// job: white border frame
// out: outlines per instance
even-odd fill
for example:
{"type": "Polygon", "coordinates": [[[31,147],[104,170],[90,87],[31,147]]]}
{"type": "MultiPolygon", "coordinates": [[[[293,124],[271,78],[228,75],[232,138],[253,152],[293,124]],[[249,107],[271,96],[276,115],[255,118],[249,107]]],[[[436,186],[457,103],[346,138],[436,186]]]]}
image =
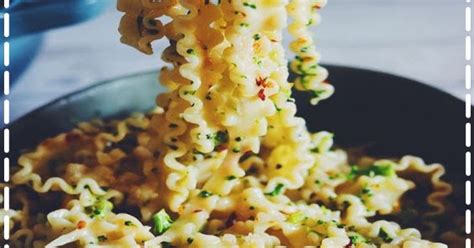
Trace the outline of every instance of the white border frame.
{"type": "MultiPolygon", "coordinates": [[[[466,148],[465,161],[465,173],[467,177],[465,184],[465,202],[466,206],[465,217],[465,231],[466,233],[465,248],[471,248],[471,240],[468,236],[471,232],[471,183],[470,179],[471,173],[471,154],[470,150],[471,146],[471,106],[472,102],[470,93],[472,81],[471,52],[472,41],[470,36],[472,25],[471,0],[466,0],[467,7],[465,9],[465,29],[466,33],[465,40],[465,58],[466,62],[465,69],[465,86],[466,90],[465,101],[465,115],[466,119],[465,132],[465,144],[466,148]]],[[[3,81],[4,90],[3,94],[5,98],[3,105],[3,118],[4,124],[9,124],[10,120],[10,102],[7,98],[10,92],[10,74],[8,70],[10,63],[10,45],[7,40],[10,35],[10,16],[8,12],[10,5],[10,0],[4,0],[4,4],[5,12],[3,17],[4,33],[3,35],[6,40],[3,45],[4,53],[3,63],[4,67],[4,83],[3,81]]],[[[9,130],[6,126],[3,131],[4,133],[4,175],[3,182],[9,182],[10,164],[8,155],[10,151],[10,134],[9,130]]],[[[9,216],[5,214],[4,221],[3,237],[5,241],[9,240],[9,216]]],[[[3,192],[4,196],[4,210],[9,211],[10,190],[9,187],[5,187],[3,192]]],[[[9,244],[5,244],[3,248],[9,248],[9,244]]]]}
{"type": "MultiPolygon", "coordinates": [[[[10,34],[10,16],[8,12],[10,5],[10,0],[4,0],[4,6],[5,12],[3,15],[3,27],[4,31],[3,35],[5,40],[3,45],[4,53],[3,63],[4,67],[3,76],[4,95],[3,110],[3,121],[5,125],[9,124],[10,120],[10,103],[7,98],[10,92],[10,74],[8,70],[10,63],[10,44],[8,41],[10,34]]],[[[9,130],[6,126],[3,131],[4,135],[4,141],[3,139],[4,149],[4,171],[4,175],[3,182],[9,182],[10,165],[8,156],[10,151],[10,134],[9,130]]],[[[8,242],[10,235],[9,228],[10,222],[10,218],[8,214],[4,216],[3,235],[4,240],[8,242]]],[[[4,188],[3,196],[4,194],[4,205],[3,207],[5,211],[8,211],[10,207],[9,205],[10,197],[10,190],[8,186],[4,188]]],[[[6,244],[2,247],[9,248],[9,244],[6,244]]]]}
{"type": "Polygon", "coordinates": [[[471,183],[470,179],[471,173],[471,154],[470,150],[471,146],[471,105],[472,103],[470,89],[471,91],[472,77],[471,57],[472,51],[471,49],[472,45],[471,33],[472,29],[472,19],[471,0],[466,0],[467,7],[465,9],[465,33],[466,31],[465,40],[465,58],[466,62],[465,69],[465,86],[466,90],[465,99],[465,116],[466,120],[465,129],[465,145],[466,149],[465,158],[465,172],[467,179],[465,183],[465,202],[466,206],[465,215],[465,232],[466,236],[465,245],[466,248],[471,248],[471,239],[468,237],[471,233],[471,183]]]}

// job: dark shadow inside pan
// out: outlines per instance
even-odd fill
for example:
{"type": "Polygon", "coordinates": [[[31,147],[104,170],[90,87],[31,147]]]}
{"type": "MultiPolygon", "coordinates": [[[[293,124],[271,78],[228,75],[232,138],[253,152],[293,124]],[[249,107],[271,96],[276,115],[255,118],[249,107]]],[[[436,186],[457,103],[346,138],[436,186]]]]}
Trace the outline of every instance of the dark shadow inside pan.
{"type": "Polygon", "coordinates": [[[330,82],[335,85],[336,93],[329,99],[315,106],[308,104],[309,96],[303,93],[296,93],[299,115],[306,119],[310,130],[327,130],[334,133],[337,144],[344,146],[367,146],[369,153],[379,156],[399,156],[407,154],[419,156],[429,163],[439,162],[448,166],[451,179],[464,179],[465,139],[465,107],[462,101],[444,92],[421,83],[408,79],[384,73],[338,66],[329,66],[330,74],[330,82]]]}
{"type": "MultiPolygon", "coordinates": [[[[465,107],[462,101],[446,93],[418,82],[384,73],[338,66],[327,66],[331,74],[330,81],[337,88],[334,96],[316,106],[309,105],[309,96],[304,93],[296,93],[299,115],[305,118],[310,130],[327,130],[335,133],[336,143],[341,146],[367,146],[370,154],[378,156],[398,156],[409,154],[423,157],[427,163],[439,162],[447,166],[447,178],[452,182],[460,183],[456,193],[461,197],[455,200],[460,209],[465,209],[463,198],[464,194],[464,183],[467,178],[464,173],[465,143],[465,107]]],[[[106,119],[124,117],[133,112],[143,112],[153,108],[155,95],[162,89],[156,81],[156,72],[135,75],[105,82],[61,98],[25,116],[9,125],[11,136],[11,161],[14,166],[19,151],[32,148],[43,139],[73,128],[77,122],[101,117],[106,119]]]]}
{"type": "MultiPolygon", "coordinates": [[[[399,156],[405,154],[410,154],[422,157],[428,162],[441,162],[449,167],[449,175],[451,179],[464,179],[464,160],[466,149],[464,145],[465,120],[464,111],[464,102],[444,92],[412,80],[384,73],[338,66],[328,66],[330,73],[330,82],[336,86],[336,93],[329,99],[315,106],[309,104],[309,95],[301,92],[296,93],[299,115],[305,118],[310,130],[327,130],[335,133],[336,142],[342,146],[368,146],[370,153],[383,156],[399,156]]],[[[116,118],[126,116],[133,112],[143,112],[153,108],[155,95],[163,89],[156,81],[156,71],[111,80],[71,94],[55,101],[32,112],[9,125],[11,140],[11,149],[13,158],[23,149],[31,148],[45,138],[73,128],[77,122],[89,120],[93,118],[116,118]]]]}

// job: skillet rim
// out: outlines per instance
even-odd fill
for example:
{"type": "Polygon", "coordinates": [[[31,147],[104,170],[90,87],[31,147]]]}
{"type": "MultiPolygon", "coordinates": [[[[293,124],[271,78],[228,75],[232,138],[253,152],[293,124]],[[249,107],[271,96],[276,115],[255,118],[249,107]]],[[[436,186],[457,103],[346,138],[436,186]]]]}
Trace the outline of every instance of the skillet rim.
{"type": "MultiPolygon", "coordinates": [[[[99,81],[91,85],[55,98],[52,100],[30,111],[15,119],[3,127],[6,128],[10,128],[17,123],[22,121],[32,115],[47,109],[67,99],[77,97],[88,92],[104,87],[115,82],[125,80],[129,78],[134,78],[141,75],[146,75],[154,73],[158,75],[159,71],[157,70],[148,70],[125,75],[119,76],[99,81]]],[[[331,74],[331,70],[351,70],[367,74],[376,74],[390,77],[409,83],[413,83],[425,88],[428,90],[438,93],[444,97],[450,98],[456,102],[464,104],[464,100],[461,99],[448,92],[437,87],[411,78],[383,71],[358,67],[344,65],[328,64],[322,64],[331,74]]],[[[470,106],[474,108],[474,101],[470,106]]],[[[157,81],[157,85],[159,88],[159,84],[157,81]]]]}

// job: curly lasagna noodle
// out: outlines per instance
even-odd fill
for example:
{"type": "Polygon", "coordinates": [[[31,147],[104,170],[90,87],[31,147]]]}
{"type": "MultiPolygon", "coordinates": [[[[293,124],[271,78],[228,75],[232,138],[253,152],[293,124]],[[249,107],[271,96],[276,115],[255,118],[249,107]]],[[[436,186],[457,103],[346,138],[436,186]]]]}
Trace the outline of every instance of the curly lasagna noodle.
{"type": "Polygon", "coordinates": [[[320,22],[318,12],[325,4],[325,0],[118,0],[118,9],[124,13],[119,29],[122,42],[152,55],[152,41],[166,37],[170,43],[161,57],[170,65],[160,71],[159,81],[170,90],[157,96],[157,108],[149,114],[137,114],[123,120],[82,122],[76,129],[46,140],[19,158],[11,183],[12,208],[1,212],[0,225],[7,226],[2,216],[9,215],[12,247],[305,247],[343,248],[396,247],[447,247],[442,243],[425,240],[431,239],[452,244],[460,240],[462,230],[456,230],[456,219],[446,226],[437,226],[436,219],[447,212],[446,199],[453,187],[439,178],[446,172],[440,164],[426,164],[419,158],[406,156],[398,160],[374,159],[334,148],[332,134],[327,132],[309,133],[303,119],[296,116],[296,106],[291,94],[292,87],[310,92],[313,105],[333,94],[333,87],[326,82],[327,71],[318,64],[319,59],[309,27],[320,22]],[[288,82],[289,73],[282,43],[283,33],[286,29],[295,38],[289,46],[296,56],[289,66],[296,76],[294,82],[288,82]],[[418,189],[417,185],[424,186],[414,199],[407,197],[418,189]]]}

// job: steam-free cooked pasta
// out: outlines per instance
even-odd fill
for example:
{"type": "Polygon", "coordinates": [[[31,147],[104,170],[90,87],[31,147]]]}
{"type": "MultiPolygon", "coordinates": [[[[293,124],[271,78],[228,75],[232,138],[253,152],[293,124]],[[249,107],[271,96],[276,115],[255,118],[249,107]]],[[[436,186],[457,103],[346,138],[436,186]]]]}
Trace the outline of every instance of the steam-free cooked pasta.
{"type": "Polygon", "coordinates": [[[326,81],[328,72],[318,64],[319,58],[309,27],[320,23],[319,11],[325,4],[325,0],[161,0],[118,0],[117,8],[125,14],[120,23],[121,41],[147,54],[153,54],[152,41],[166,37],[170,44],[163,52],[162,59],[170,65],[160,71],[159,81],[170,90],[156,97],[157,107],[151,113],[133,115],[127,119],[110,121],[96,120],[79,124],[76,129],[45,140],[33,150],[22,154],[12,176],[12,209],[1,214],[10,216],[11,246],[16,247],[299,247],[309,246],[329,248],[402,247],[447,247],[441,243],[429,241],[425,238],[454,244],[460,240],[461,231],[439,226],[435,220],[449,211],[446,200],[453,187],[441,179],[445,168],[438,164],[425,164],[419,157],[407,156],[397,159],[377,159],[333,147],[333,134],[323,131],[310,134],[303,119],[296,116],[296,106],[291,91],[293,87],[311,93],[313,105],[329,97],[335,89],[326,81]],[[294,82],[288,82],[289,74],[282,39],[286,27],[293,38],[290,47],[296,56],[289,65],[295,76],[294,82]],[[407,199],[407,192],[414,192],[421,183],[428,190],[414,199],[407,199]],[[409,225],[403,224],[397,220],[409,220],[409,225]],[[38,199],[49,204],[39,206],[38,199]]]}

